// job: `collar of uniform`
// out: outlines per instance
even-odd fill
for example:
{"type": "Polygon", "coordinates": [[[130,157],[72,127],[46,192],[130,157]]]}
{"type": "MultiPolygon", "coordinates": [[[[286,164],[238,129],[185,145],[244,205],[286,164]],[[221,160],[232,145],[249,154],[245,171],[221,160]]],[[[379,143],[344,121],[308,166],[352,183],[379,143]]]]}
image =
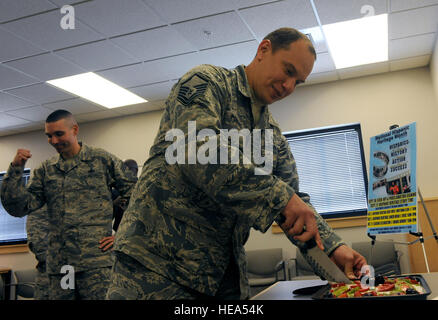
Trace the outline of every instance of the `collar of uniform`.
{"type": "Polygon", "coordinates": [[[244,65],[240,65],[236,67],[236,69],[238,77],[237,76],[238,84],[238,88],[239,90],[245,97],[250,98],[251,98],[251,89],[249,85],[247,77],[245,71],[245,67],[244,65]]]}
{"type": "Polygon", "coordinates": [[[75,167],[76,166],[78,161],[85,161],[90,159],[90,156],[89,147],[81,142],[79,142],[81,148],[77,156],[74,157],[74,164],[70,164],[73,166],[68,168],[64,166],[64,161],[59,153],[57,156],[56,156],[49,160],[49,164],[57,166],[60,169],[64,171],[68,171],[75,167]]]}

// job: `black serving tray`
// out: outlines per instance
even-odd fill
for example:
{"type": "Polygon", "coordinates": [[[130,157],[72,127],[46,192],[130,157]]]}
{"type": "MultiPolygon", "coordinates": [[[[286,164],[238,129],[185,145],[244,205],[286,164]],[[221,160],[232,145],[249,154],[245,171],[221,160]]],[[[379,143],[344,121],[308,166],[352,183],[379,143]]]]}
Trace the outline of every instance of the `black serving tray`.
{"type": "Polygon", "coordinates": [[[414,274],[407,274],[409,275],[388,276],[389,279],[393,278],[408,277],[415,279],[420,282],[421,286],[424,288],[425,292],[421,294],[416,294],[397,296],[367,296],[359,297],[343,298],[339,298],[325,297],[324,295],[329,291],[331,287],[329,283],[312,295],[312,299],[321,300],[356,300],[354,301],[361,300],[421,300],[426,300],[431,291],[426,281],[422,275],[414,274]]]}

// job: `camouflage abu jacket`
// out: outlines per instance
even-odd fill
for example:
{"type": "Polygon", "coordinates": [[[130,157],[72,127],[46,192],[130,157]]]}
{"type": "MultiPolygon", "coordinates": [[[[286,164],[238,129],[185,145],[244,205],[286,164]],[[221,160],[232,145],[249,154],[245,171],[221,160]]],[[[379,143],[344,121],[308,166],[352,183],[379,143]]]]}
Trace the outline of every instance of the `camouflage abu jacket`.
{"type": "MultiPolygon", "coordinates": [[[[299,192],[296,165],[286,140],[266,107],[262,111],[258,125],[254,123],[251,108],[251,92],[243,66],[230,70],[209,65],[201,65],[186,73],[173,88],[166,102],[166,108],[162,117],[159,130],[138,182],[133,192],[129,206],[116,236],[115,250],[129,255],[151,270],[183,285],[209,295],[215,295],[221,285],[230,277],[224,274],[231,259],[235,259],[236,269],[240,283],[240,298],[248,298],[248,289],[244,245],[248,238],[250,227],[265,232],[279,215],[295,192],[310,206],[308,195],[299,192]],[[220,140],[221,129],[249,130],[252,136],[256,128],[271,129],[273,133],[272,170],[270,174],[255,175],[255,165],[244,161],[243,142],[236,148],[220,140]],[[190,146],[189,137],[201,133],[201,129],[209,129],[216,133],[207,140],[217,146],[217,154],[211,157],[218,159],[217,164],[201,164],[200,157],[195,162],[189,149],[200,151],[205,141],[197,138],[196,147],[190,146]],[[185,135],[181,142],[187,144],[181,162],[169,163],[171,152],[167,149],[176,141],[165,137],[172,128],[185,135]],[[222,164],[219,160],[221,147],[240,158],[238,164],[222,164]],[[196,121],[195,133],[191,121],[196,121]]],[[[315,212],[324,246],[328,253],[340,244],[341,240],[320,216],[315,212]]],[[[266,134],[262,129],[262,144],[266,134]]]]}
{"type": "Polygon", "coordinates": [[[24,187],[21,182],[22,167],[9,167],[2,184],[1,193],[1,199],[4,207],[9,214],[20,217],[26,215],[47,204],[47,214],[49,222],[49,232],[47,258],[47,272],[53,274],[59,273],[62,265],[70,265],[74,267],[76,272],[96,268],[112,265],[111,251],[102,252],[99,248],[99,240],[106,236],[111,236],[113,208],[110,187],[116,187],[125,198],[129,197],[136,178],[120,159],[102,149],[82,145],[80,152],[73,158],[65,161],[58,155],[44,162],[34,170],[28,186],[24,187]]]}
{"type": "Polygon", "coordinates": [[[28,244],[30,251],[34,253],[37,260],[45,265],[46,259],[46,254],[48,245],[49,225],[47,213],[47,207],[43,205],[43,207],[28,215],[26,223],[27,238],[28,244]]]}

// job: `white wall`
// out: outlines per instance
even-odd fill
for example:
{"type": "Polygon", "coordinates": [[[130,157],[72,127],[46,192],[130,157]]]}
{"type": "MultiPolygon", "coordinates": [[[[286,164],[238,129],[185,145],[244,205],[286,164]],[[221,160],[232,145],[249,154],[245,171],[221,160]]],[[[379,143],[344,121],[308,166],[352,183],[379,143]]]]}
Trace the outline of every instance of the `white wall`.
{"type": "MultiPolygon", "coordinates": [[[[413,121],[417,121],[418,157],[418,179],[424,198],[438,196],[438,171],[436,167],[436,142],[438,138],[438,132],[435,128],[438,117],[438,107],[428,67],[410,70],[395,72],[360,78],[302,87],[297,89],[293,95],[285,100],[277,103],[270,108],[284,131],[294,130],[355,122],[361,122],[366,157],[368,163],[369,143],[370,137],[386,131],[391,124],[405,125],[413,121]]],[[[87,144],[104,148],[122,159],[133,158],[140,164],[144,163],[154,139],[162,111],[148,113],[100,121],[80,125],[80,138],[87,144]]],[[[32,168],[56,152],[48,144],[42,131],[18,135],[0,137],[0,171],[6,170],[18,147],[29,148],[33,154],[27,165],[32,168]]],[[[270,229],[264,234],[253,230],[246,246],[246,250],[277,247],[282,247],[286,258],[295,257],[295,249],[282,234],[272,234],[270,229]]],[[[10,266],[15,269],[22,269],[33,266],[33,254],[22,254],[0,255],[0,265],[10,266]]],[[[337,229],[340,236],[348,243],[356,241],[368,241],[365,227],[337,229]]],[[[401,266],[405,272],[409,271],[408,251],[404,245],[399,247],[406,254],[401,266]]],[[[392,237],[404,241],[404,236],[392,237]]]]}

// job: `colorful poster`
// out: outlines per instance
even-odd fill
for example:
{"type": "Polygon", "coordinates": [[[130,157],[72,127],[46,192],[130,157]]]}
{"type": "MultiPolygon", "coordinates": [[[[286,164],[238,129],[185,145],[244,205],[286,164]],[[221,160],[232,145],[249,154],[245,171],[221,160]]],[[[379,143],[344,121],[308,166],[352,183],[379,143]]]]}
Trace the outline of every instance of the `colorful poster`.
{"type": "Polygon", "coordinates": [[[372,235],[417,232],[417,194],[416,171],[416,122],[402,127],[399,127],[379,135],[370,138],[370,175],[368,190],[368,199],[367,232],[372,235]]]}

